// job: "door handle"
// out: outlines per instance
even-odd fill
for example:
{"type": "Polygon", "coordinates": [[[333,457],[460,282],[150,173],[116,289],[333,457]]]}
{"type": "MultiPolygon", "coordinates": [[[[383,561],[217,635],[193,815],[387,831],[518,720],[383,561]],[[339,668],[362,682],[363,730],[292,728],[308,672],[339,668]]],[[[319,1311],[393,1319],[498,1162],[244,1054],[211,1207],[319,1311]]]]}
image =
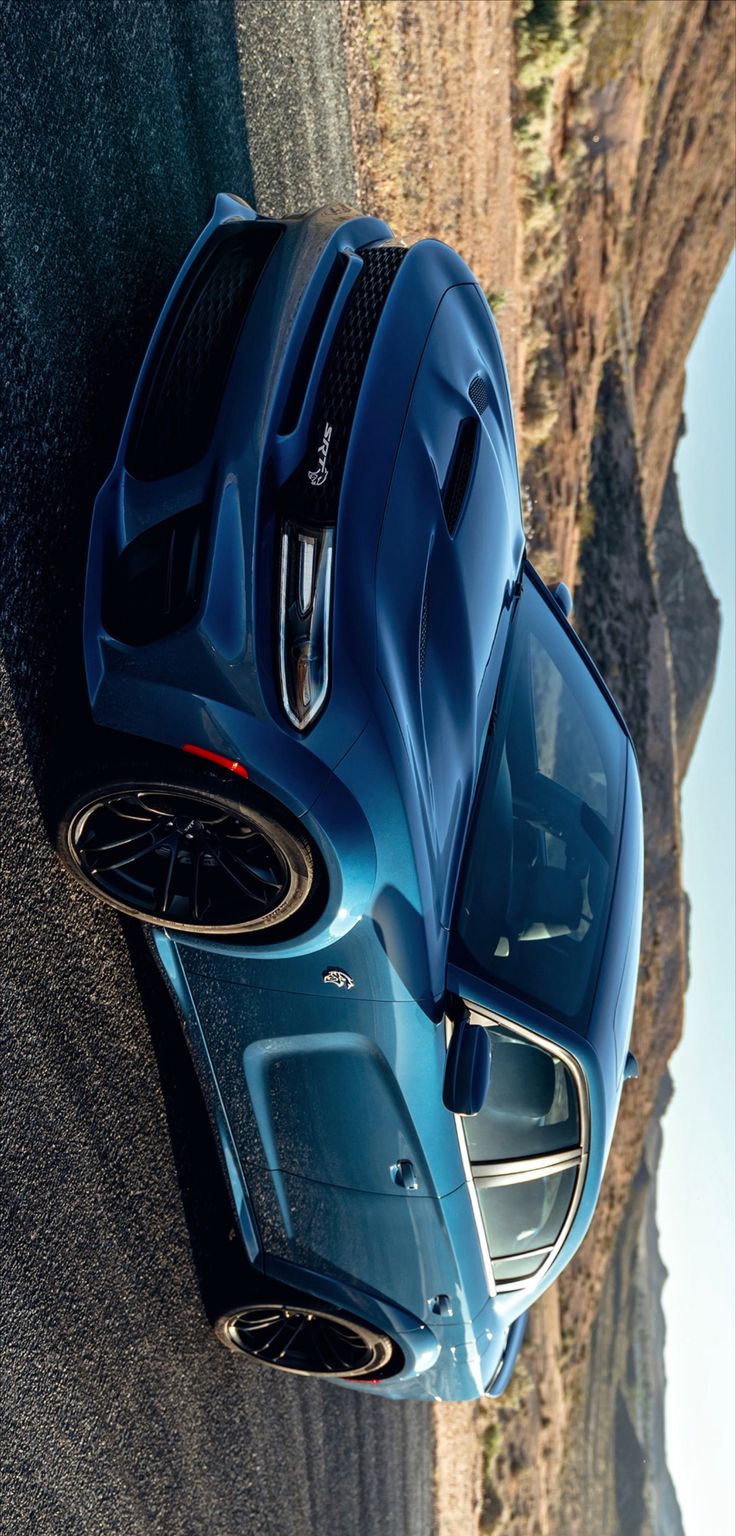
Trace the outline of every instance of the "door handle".
{"type": "Polygon", "coordinates": [[[390,1174],[393,1181],[396,1185],[409,1191],[417,1190],[419,1186],[413,1164],[408,1160],[400,1160],[390,1166],[390,1174]]]}

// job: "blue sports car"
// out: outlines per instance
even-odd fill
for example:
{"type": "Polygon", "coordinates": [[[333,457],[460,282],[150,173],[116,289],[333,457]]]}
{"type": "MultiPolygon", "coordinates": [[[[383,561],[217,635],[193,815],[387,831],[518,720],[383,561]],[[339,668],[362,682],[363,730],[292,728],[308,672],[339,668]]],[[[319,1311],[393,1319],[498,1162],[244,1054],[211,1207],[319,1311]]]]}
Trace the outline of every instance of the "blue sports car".
{"type": "Polygon", "coordinates": [[[642,911],[642,808],[635,756],[623,718],[570,625],[567,589],[548,590],[525,558],[512,412],[500,340],[485,297],[461,257],[434,239],[404,248],[383,222],[338,205],[280,220],[261,218],[241,199],[222,194],[170,292],[141,368],[113,470],[96,498],[83,614],[86,680],[100,748],[59,814],[59,852],[70,870],[94,895],[143,921],[174,997],[198,1072],[249,1265],[247,1282],[215,1327],[223,1344],[273,1368],[322,1377],[399,1399],[467,1399],[504,1390],[531,1305],[574,1254],[594,1214],[624,1079],[637,1069],[629,1051],[642,911]]]}

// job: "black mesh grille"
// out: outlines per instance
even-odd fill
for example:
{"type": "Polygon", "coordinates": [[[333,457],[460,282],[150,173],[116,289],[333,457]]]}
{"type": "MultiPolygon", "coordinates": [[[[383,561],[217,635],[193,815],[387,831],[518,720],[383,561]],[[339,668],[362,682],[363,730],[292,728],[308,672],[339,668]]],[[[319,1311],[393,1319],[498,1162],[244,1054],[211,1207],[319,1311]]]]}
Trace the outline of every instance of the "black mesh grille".
{"type": "Polygon", "coordinates": [[[473,469],[479,426],[477,417],[469,417],[462,421],[459,427],[450,463],[442,490],[442,500],[445,517],[449,533],[454,534],[463,509],[473,469]]]}
{"type": "Polygon", "coordinates": [[[133,430],[127,457],[127,469],[139,479],[152,480],[189,468],[207,452],[226,380],[247,311],[263,267],[280,233],[280,226],[249,224],[224,233],[206,253],[180,295],[153,360],[133,430]]]}
{"type": "Polygon", "coordinates": [[[481,414],[487,409],[489,401],[486,383],[482,376],[478,375],[472,379],[469,388],[469,396],[476,410],[481,414]]]}
{"type": "Polygon", "coordinates": [[[370,350],[387,296],[406,251],[404,247],[388,245],[362,250],[363,266],[348,299],[333,342],[321,387],[307,459],[298,473],[300,501],[306,499],[305,512],[307,517],[325,523],[336,519],[346,454],[359,393],[370,350]]]}

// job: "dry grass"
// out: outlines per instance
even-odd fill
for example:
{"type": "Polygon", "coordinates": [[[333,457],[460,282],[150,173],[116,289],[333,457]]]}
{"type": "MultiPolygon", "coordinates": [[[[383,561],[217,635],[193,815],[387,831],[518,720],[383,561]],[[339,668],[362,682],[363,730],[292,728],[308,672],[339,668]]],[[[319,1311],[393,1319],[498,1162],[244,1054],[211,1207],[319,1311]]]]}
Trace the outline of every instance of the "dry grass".
{"type": "Polygon", "coordinates": [[[408,243],[432,235],[459,250],[486,291],[503,298],[499,321],[515,399],[518,395],[521,363],[518,342],[524,309],[521,282],[521,231],[518,214],[512,111],[512,83],[514,63],[513,6],[509,0],[365,0],[340,0],[348,57],[359,202],[384,217],[408,243]]]}
{"type": "Polygon", "coordinates": [[[484,1494],[484,1405],[476,1403],[445,1403],[435,1405],[433,1412],[435,1445],[434,1468],[434,1501],[437,1536],[472,1536],[479,1530],[484,1494]]]}

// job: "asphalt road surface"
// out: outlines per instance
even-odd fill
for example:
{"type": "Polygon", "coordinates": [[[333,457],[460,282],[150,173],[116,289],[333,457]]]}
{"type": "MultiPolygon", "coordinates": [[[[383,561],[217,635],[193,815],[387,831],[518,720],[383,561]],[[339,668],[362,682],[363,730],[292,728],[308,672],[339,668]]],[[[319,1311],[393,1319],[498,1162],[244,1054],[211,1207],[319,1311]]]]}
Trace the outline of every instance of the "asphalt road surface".
{"type": "Polygon", "coordinates": [[[267,212],[284,212],[353,196],[349,128],[336,0],[90,0],[86,3],[0,3],[3,67],[1,372],[5,408],[0,448],[2,522],[4,823],[3,1072],[3,1530],[5,1536],[160,1532],[279,1536],[431,1532],[431,1417],[425,1405],[396,1405],[268,1373],[227,1355],[211,1337],[206,1311],[222,1273],[238,1267],[228,1206],[194,1077],[175,1017],[138,932],[73,889],[49,846],[45,822],[58,780],[86,747],[79,637],[82,581],[91,502],[110,465],[129,393],[155,316],[179,261],[206,218],[216,189],[236,190],[267,212]]]}

